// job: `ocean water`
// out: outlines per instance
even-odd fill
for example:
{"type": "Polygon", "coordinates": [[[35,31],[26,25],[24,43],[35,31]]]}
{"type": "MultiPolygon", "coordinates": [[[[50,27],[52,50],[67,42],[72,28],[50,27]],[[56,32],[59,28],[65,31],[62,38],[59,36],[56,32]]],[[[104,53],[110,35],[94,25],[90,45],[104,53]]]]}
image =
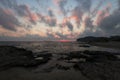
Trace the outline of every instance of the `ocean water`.
{"type": "Polygon", "coordinates": [[[43,52],[54,53],[68,53],[72,51],[82,51],[86,50],[95,51],[101,51],[116,52],[120,52],[120,50],[116,49],[109,48],[105,48],[96,46],[94,46],[87,44],[74,41],[72,42],[66,42],[52,41],[28,41],[30,42],[24,41],[2,41],[1,43],[0,41],[0,46],[13,46],[26,49],[29,50],[30,50],[35,53],[43,52]],[[84,45],[88,45],[90,47],[85,47],[84,45]]]}

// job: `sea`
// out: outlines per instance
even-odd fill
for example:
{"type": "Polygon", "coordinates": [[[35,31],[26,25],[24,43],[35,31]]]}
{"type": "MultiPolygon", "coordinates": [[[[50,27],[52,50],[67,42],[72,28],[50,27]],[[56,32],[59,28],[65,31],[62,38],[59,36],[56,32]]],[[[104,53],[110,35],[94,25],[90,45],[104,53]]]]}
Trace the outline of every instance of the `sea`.
{"type": "Polygon", "coordinates": [[[116,52],[120,52],[120,50],[117,49],[107,48],[102,47],[94,46],[81,42],[72,41],[68,42],[54,41],[0,41],[0,46],[14,46],[19,48],[23,48],[27,50],[30,50],[35,53],[43,52],[56,53],[68,53],[72,51],[82,51],[86,50],[93,51],[101,51],[116,52]]]}

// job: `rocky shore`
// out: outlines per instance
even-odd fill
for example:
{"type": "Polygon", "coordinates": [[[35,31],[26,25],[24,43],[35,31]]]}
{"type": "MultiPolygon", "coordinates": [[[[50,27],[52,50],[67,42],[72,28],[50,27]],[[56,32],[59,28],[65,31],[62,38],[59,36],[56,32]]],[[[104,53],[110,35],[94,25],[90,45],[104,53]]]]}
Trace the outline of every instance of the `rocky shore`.
{"type": "Polygon", "coordinates": [[[103,51],[87,51],[89,50],[81,51],[74,51],[67,53],[61,53],[57,54],[46,52],[42,51],[44,52],[36,53],[36,54],[31,51],[25,50],[27,49],[13,47],[9,46],[0,46],[0,80],[40,80],[62,80],[60,79],[67,80],[120,80],[120,53],[115,53],[103,51]],[[30,71],[27,71],[28,68],[32,67],[31,68],[36,67],[30,71]],[[24,68],[26,69],[20,69],[20,71],[19,72],[19,67],[24,68]],[[71,77],[70,75],[74,76],[76,77],[71,77]],[[6,78],[6,75],[10,75],[8,76],[6,78]]]}
{"type": "Polygon", "coordinates": [[[40,54],[36,56],[35,57],[32,51],[29,51],[22,48],[18,48],[10,46],[0,46],[0,70],[12,67],[17,67],[17,66],[21,67],[19,66],[24,67],[32,67],[42,64],[46,63],[51,59],[49,58],[53,55],[49,54],[40,54]],[[41,59],[39,59],[40,56],[41,59]]]}
{"type": "Polygon", "coordinates": [[[63,60],[64,60],[68,62],[69,63],[74,63],[73,68],[74,69],[77,71],[80,71],[84,77],[85,76],[88,80],[119,80],[120,78],[120,57],[119,59],[120,53],[112,53],[104,51],[89,51],[85,50],[87,51],[75,51],[68,54],[67,55],[66,57],[60,59],[63,60]]]}

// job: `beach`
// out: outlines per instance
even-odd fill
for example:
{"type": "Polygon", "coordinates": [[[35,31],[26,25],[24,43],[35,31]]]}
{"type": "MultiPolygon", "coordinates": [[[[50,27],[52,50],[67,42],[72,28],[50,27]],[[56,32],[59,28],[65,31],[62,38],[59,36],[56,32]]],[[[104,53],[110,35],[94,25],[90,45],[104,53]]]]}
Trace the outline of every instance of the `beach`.
{"type": "Polygon", "coordinates": [[[0,46],[0,80],[62,80],[60,79],[65,80],[118,80],[120,79],[119,74],[120,76],[120,68],[119,70],[120,64],[120,54],[118,49],[99,48],[95,46],[93,46],[83,43],[71,42],[73,43],[61,43],[57,44],[54,42],[49,43],[45,42],[45,45],[42,41],[42,45],[40,48],[40,44],[33,43],[29,44],[30,45],[24,43],[24,46],[16,45],[18,46],[0,46]],[[60,45],[58,44],[61,44],[63,48],[59,47],[60,45]],[[55,43],[54,44],[54,45],[51,44],[55,43]],[[32,46],[31,48],[31,44],[32,44],[32,46]],[[99,49],[104,49],[102,50],[99,49]]]}

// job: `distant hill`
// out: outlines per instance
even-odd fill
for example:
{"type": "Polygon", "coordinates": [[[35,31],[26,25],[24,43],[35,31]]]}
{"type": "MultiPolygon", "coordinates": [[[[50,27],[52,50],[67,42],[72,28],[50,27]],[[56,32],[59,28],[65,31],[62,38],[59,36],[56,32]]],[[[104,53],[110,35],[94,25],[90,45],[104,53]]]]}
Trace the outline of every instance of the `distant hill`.
{"type": "Polygon", "coordinates": [[[89,36],[82,38],[78,38],[77,41],[84,42],[102,42],[115,41],[120,41],[120,36],[116,36],[104,37],[98,37],[89,36]]]}

